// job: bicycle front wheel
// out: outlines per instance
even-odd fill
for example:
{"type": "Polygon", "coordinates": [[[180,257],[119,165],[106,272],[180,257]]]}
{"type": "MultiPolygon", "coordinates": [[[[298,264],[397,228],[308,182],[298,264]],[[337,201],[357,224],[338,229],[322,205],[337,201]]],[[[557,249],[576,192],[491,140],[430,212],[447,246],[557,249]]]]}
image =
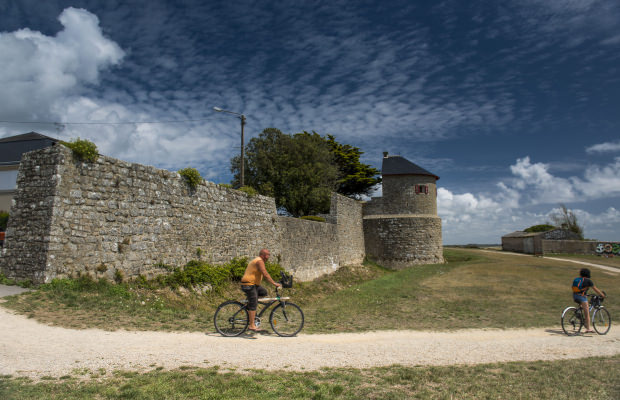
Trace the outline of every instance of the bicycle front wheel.
{"type": "Polygon", "coordinates": [[[217,332],[224,336],[231,337],[240,335],[245,332],[249,324],[248,311],[242,303],[235,301],[228,301],[221,304],[216,311],[214,317],[214,325],[217,332]]]}
{"type": "Polygon", "coordinates": [[[300,307],[292,303],[286,302],[288,303],[282,303],[276,306],[272,311],[269,318],[272,329],[277,335],[286,337],[295,336],[303,328],[304,322],[304,315],[300,307]]]}
{"type": "Polygon", "coordinates": [[[604,308],[602,307],[595,310],[593,314],[592,319],[593,327],[596,332],[601,335],[605,335],[610,329],[611,325],[611,318],[609,312],[604,308]]]}
{"type": "Polygon", "coordinates": [[[582,330],[583,322],[581,316],[581,312],[579,308],[573,307],[568,307],[562,312],[561,322],[563,331],[566,335],[571,336],[578,334],[582,330]]]}

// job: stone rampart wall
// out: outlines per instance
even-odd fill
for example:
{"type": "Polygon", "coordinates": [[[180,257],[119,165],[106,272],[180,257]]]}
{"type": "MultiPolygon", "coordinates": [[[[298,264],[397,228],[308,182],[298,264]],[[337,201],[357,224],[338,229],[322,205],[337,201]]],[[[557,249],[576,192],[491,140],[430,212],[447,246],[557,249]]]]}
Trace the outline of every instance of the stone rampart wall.
{"type": "Polygon", "coordinates": [[[44,280],[48,248],[51,240],[50,233],[51,227],[53,206],[57,199],[56,191],[60,178],[57,170],[62,156],[61,152],[51,150],[46,152],[44,157],[23,157],[18,176],[16,193],[13,198],[2,254],[7,254],[10,259],[10,263],[1,263],[6,257],[0,258],[0,271],[11,277],[40,281],[44,280]]]}
{"type": "Polygon", "coordinates": [[[365,257],[365,245],[362,210],[362,203],[357,201],[340,195],[334,194],[332,198],[330,214],[336,217],[336,224],[337,236],[339,241],[338,256],[341,265],[353,265],[362,263],[365,257]]]}
{"type": "MultiPolygon", "coordinates": [[[[340,240],[338,235],[347,229],[338,229],[338,225],[278,217],[273,197],[252,196],[208,182],[201,183],[195,190],[190,190],[184,180],[176,173],[102,156],[94,163],[83,163],[75,160],[71,151],[61,145],[24,154],[18,177],[18,186],[0,262],[0,270],[15,278],[45,282],[57,277],[73,276],[79,273],[112,277],[118,269],[127,277],[142,275],[149,277],[163,272],[156,264],[184,265],[189,260],[199,258],[214,263],[224,263],[234,257],[255,255],[263,247],[269,248],[276,259],[280,257],[283,267],[294,271],[298,279],[309,279],[337,267],[342,254],[343,261],[353,259],[348,242],[340,251],[340,244],[353,238],[354,232],[340,240]]],[[[344,226],[355,226],[358,222],[348,220],[356,215],[355,208],[361,216],[361,205],[349,199],[339,199],[334,200],[347,206],[337,207],[344,213],[333,218],[344,226]]],[[[354,248],[357,252],[364,240],[363,236],[354,238],[354,248]]]]}
{"type": "Polygon", "coordinates": [[[366,254],[378,263],[387,267],[398,269],[418,264],[443,263],[443,252],[441,232],[441,218],[434,216],[383,215],[385,216],[367,216],[363,218],[366,254]]]}
{"type": "Polygon", "coordinates": [[[322,275],[334,272],[340,266],[336,225],[327,223],[304,220],[288,217],[278,217],[280,230],[283,238],[287,238],[282,244],[282,248],[280,262],[297,278],[301,280],[311,280],[322,275]]]}

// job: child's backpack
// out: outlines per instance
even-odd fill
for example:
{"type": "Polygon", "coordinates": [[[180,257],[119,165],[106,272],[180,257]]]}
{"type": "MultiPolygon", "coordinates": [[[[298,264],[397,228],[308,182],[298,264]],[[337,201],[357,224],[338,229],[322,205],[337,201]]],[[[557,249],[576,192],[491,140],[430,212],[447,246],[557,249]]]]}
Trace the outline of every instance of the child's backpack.
{"type": "Polygon", "coordinates": [[[579,293],[583,294],[585,292],[586,288],[584,288],[585,281],[586,277],[578,277],[573,280],[572,287],[573,294],[574,293],[579,293]]]}

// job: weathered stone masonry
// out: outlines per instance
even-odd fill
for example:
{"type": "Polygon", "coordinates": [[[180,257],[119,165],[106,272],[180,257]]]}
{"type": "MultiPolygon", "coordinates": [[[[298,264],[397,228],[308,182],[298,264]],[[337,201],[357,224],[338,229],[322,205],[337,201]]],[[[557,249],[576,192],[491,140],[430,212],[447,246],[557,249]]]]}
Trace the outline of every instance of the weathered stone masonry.
{"type": "Polygon", "coordinates": [[[0,257],[0,271],[12,278],[33,280],[38,283],[81,274],[112,278],[118,270],[127,278],[143,275],[149,277],[165,272],[158,265],[165,264],[179,266],[196,257],[215,264],[224,263],[235,257],[252,256],[264,247],[269,248],[273,257],[300,280],[308,280],[333,271],[343,265],[362,263],[366,254],[386,267],[401,268],[413,265],[442,262],[441,220],[436,213],[436,176],[398,156],[384,157],[383,196],[364,204],[334,193],[326,223],[277,216],[274,198],[250,195],[204,181],[193,191],[177,173],[100,156],[95,163],[77,161],[70,150],[61,145],[27,153],[23,156],[18,175],[17,192],[13,200],[5,244],[0,257]]]}
{"type": "Polygon", "coordinates": [[[224,263],[235,257],[253,255],[266,246],[287,270],[291,270],[299,280],[307,280],[331,271],[339,266],[361,262],[365,256],[360,203],[338,195],[333,196],[331,218],[336,224],[320,223],[277,216],[274,198],[262,196],[252,196],[205,181],[192,192],[178,174],[152,167],[129,163],[102,156],[95,163],[85,163],[75,160],[70,150],[59,145],[23,155],[18,176],[18,189],[13,201],[5,245],[0,260],[0,270],[11,277],[45,283],[56,277],[74,276],[79,273],[112,277],[118,269],[127,277],[142,275],[149,277],[162,272],[155,264],[182,265],[198,256],[198,248],[202,259],[215,263],[224,263]]]}
{"type": "Polygon", "coordinates": [[[437,214],[437,176],[399,156],[389,156],[385,152],[383,162],[383,197],[374,198],[363,206],[363,224],[366,253],[381,265],[398,269],[418,264],[443,263],[443,253],[441,220],[437,214]]]}

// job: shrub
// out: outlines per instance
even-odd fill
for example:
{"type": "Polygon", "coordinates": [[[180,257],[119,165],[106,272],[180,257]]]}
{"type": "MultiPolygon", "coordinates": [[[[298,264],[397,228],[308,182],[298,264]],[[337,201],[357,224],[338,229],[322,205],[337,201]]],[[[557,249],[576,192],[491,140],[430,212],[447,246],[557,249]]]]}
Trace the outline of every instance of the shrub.
{"type": "Polygon", "coordinates": [[[17,285],[23,288],[31,288],[34,286],[32,282],[33,281],[28,280],[18,281],[14,279],[7,278],[4,274],[0,273],[0,284],[13,286],[17,285]]]}
{"type": "Polygon", "coordinates": [[[535,225],[525,229],[524,232],[532,233],[537,232],[544,232],[552,230],[556,228],[555,226],[547,224],[541,224],[539,225],[535,225]]]}
{"type": "Polygon", "coordinates": [[[317,216],[303,216],[299,218],[301,219],[313,221],[320,222],[325,222],[325,218],[317,216]]]}
{"type": "Polygon", "coordinates": [[[284,270],[279,263],[274,263],[268,262],[267,261],[266,266],[267,271],[274,281],[278,281],[280,279],[281,273],[284,270]]]}
{"type": "Polygon", "coordinates": [[[99,155],[96,145],[92,142],[78,138],[70,142],[60,142],[72,150],[74,155],[79,159],[86,162],[92,162],[96,161],[99,155]]]}
{"type": "Polygon", "coordinates": [[[5,211],[0,211],[0,231],[2,231],[6,230],[8,222],[9,217],[9,213],[5,211]]]}
{"type": "Polygon", "coordinates": [[[175,288],[181,286],[189,288],[201,284],[209,283],[214,287],[220,286],[230,278],[230,274],[229,269],[218,266],[214,266],[202,261],[192,260],[186,264],[183,269],[176,268],[172,274],[165,276],[159,276],[157,279],[161,285],[168,286],[175,288]]]}
{"type": "Polygon", "coordinates": [[[17,283],[12,279],[7,278],[4,274],[0,273],[0,284],[7,285],[14,285],[17,283]]]}
{"type": "Polygon", "coordinates": [[[243,257],[239,258],[235,257],[227,264],[224,266],[229,270],[230,278],[234,281],[240,281],[244,273],[248,263],[248,257],[243,257]]]}
{"type": "MultiPolygon", "coordinates": [[[[203,284],[209,284],[215,289],[229,281],[240,281],[245,271],[248,261],[248,257],[242,257],[238,258],[234,258],[226,264],[222,265],[212,265],[202,261],[197,260],[193,260],[187,263],[182,269],[178,268],[174,268],[172,274],[158,276],[155,281],[161,286],[166,286],[174,288],[182,287],[191,288],[203,284]]],[[[284,270],[278,263],[273,263],[267,262],[266,269],[273,279],[277,281],[280,277],[280,273],[284,270]]]]}
{"type": "Polygon", "coordinates": [[[253,187],[249,186],[243,186],[238,189],[238,190],[245,193],[250,197],[254,197],[259,194],[258,193],[253,187]]]}
{"type": "Polygon", "coordinates": [[[197,169],[188,167],[180,170],[178,172],[185,180],[186,182],[192,190],[195,190],[197,186],[203,179],[197,169]]]}
{"type": "Polygon", "coordinates": [[[124,278],[123,272],[120,270],[116,270],[114,274],[114,279],[117,284],[119,284],[123,282],[124,278]]]}

